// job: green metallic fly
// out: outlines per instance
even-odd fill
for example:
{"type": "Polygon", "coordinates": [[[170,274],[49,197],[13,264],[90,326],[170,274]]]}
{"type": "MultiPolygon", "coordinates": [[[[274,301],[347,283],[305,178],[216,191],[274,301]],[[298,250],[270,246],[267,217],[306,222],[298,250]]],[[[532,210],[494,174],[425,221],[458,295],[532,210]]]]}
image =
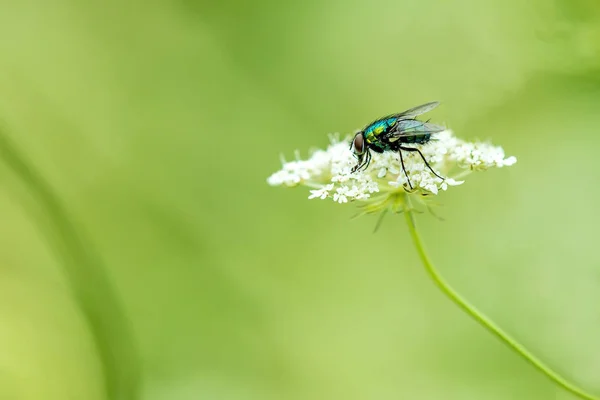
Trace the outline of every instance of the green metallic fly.
{"type": "Polygon", "coordinates": [[[407,144],[425,144],[431,140],[431,135],[444,131],[445,127],[417,120],[416,117],[430,111],[438,106],[440,102],[431,102],[410,109],[400,113],[386,116],[372,122],[355,135],[350,147],[358,161],[357,165],[352,168],[352,173],[368,167],[371,160],[371,150],[378,153],[386,151],[394,151],[399,153],[401,165],[411,190],[413,188],[404,165],[402,151],[418,152],[425,164],[433,174],[441,179],[445,179],[433,170],[419,149],[405,146],[407,144]]]}

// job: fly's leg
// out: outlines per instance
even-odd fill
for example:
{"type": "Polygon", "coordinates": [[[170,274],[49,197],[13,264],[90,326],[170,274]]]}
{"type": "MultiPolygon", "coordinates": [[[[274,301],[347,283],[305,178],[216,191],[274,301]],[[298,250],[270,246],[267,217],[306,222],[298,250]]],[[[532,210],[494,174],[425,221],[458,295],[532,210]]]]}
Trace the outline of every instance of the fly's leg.
{"type": "Polygon", "coordinates": [[[435,172],[429,164],[420,150],[416,148],[402,147],[399,148],[402,150],[408,151],[410,152],[414,152],[414,151],[418,152],[425,164],[432,173],[439,178],[443,180],[445,180],[445,178],[444,178],[435,172]]]}
{"type": "Polygon", "coordinates": [[[362,170],[366,170],[370,164],[372,157],[370,151],[367,150],[366,155],[364,161],[359,163],[356,165],[351,169],[351,173],[362,170]]]}
{"type": "Polygon", "coordinates": [[[351,173],[357,172],[357,171],[361,170],[365,163],[364,161],[360,161],[362,162],[358,162],[351,170],[351,173]]]}
{"type": "Polygon", "coordinates": [[[402,150],[403,148],[401,147],[398,151],[400,158],[402,169],[407,179],[410,189],[413,190],[413,188],[409,178],[403,162],[402,150]]]}
{"type": "Polygon", "coordinates": [[[366,161],[366,165],[364,169],[366,170],[369,166],[372,159],[371,151],[367,150],[366,161]]]}

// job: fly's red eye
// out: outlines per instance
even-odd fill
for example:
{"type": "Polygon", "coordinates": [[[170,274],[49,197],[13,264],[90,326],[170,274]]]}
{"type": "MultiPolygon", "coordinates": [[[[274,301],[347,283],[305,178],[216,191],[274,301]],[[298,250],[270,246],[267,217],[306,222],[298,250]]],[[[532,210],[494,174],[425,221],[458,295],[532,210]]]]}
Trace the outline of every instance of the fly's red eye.
{"type": "Polygon", "coordinates": [[[358,155],[360,155],[364,153],[364,139],[362,134],[361,133],[357,133],[353,141],[354,147],[354,153],[358,155]]]}

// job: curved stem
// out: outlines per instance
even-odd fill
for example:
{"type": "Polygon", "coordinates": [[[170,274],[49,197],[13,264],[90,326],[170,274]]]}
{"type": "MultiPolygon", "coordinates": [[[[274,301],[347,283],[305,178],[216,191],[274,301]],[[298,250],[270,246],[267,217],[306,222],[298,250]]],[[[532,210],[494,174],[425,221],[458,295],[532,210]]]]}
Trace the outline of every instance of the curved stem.
{"type": "Polygon", "coordinates": [[[426,253],[415,223],[414,217],[409,206],[404,213],[409,230],[422,262],[426,270],[434,282],[449,299],[487,330],[516,352],[524,359],[547,377],[563,388],[582,399],[591,400],[600,400],[600,398],[589,393],[578,387],[557,373],[518,342],[453,289],[438,272],[429,259],[426,253]]]}
{"type": "Polygon", "coordinates": [[[19,179],[34,201],[22,201],[27,205],[34,220],[45,233],[51,246],[62,259],[62,265],[76,301],[86,319],[102,363],[107,397],[112,400],[134,400],[139,398],[141,372],[136,342],[126,313],[102,262],[92,249],[83,232],[77,225],[67,209],[53,189],[23,156],[5,133],[0,128],[0,159],[19,179]]]}

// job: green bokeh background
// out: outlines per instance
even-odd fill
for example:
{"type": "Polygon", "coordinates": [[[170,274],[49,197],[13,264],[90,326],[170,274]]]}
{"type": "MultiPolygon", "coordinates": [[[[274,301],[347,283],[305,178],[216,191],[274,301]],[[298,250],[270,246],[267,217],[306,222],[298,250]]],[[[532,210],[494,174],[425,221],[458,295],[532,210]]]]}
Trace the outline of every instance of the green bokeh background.
{"type": "Polygon", "coordinates": [[[598,151],[600,144],[600,3],[593,0],[499,0],[330,2],[225,1],[0,1],[0,178],[0,399],[84,399],[127,398],[140,373],[139,397],[147,400],[349,399],[572,399],[457,309],[429,281],[418,260],[402,218],[387,218],[379,232],[372,234],[375,218],[351,219],[355,206],[307,200],[307,190],[268,188],[265,178],[280,167],[279,154],[292,158],[294,150],[327,145],[327,132],[350,133],[374,118],[437,99],[444,104],[430,115],[466,139],[491,139],[519,160],[514,167],[472,175],[464,185],[442,194],[444,223],[424,214],[417,218],[432,257],[445,276],[470,300],[562,374],[600,396],[600,287],[598,151]]]}

